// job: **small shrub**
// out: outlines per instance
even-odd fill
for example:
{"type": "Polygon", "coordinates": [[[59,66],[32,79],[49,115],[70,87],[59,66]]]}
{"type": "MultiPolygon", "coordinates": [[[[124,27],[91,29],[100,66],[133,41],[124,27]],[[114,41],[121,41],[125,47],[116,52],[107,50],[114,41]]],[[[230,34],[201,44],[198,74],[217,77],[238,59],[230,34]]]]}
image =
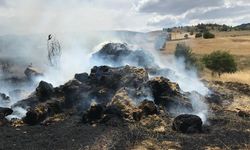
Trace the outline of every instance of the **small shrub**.
{"type": "Polygon", "coordinates": [[[184,37],[186,39],[188,39],[188,34],[185,34],[184,37]]]}
{"type": "Polygon", "coordinates": [[[212,74],[216,73],[220,76],[223,73],[233,73],[237,71],[237,66],[235,61],[232,55],[227,52],[217,51],[215,51],[208,55],[205,55],[202,59],[203,62],[208,69],[212,70],[212,74]]]}
{"type": "Polygon", "coordinates": [[[195,38],[201,38],[202,37],[202,33],[196,33],[195,36],[195,38]]]}
{"type": "Polygon", "coordinates": [[[208,32],[204,32],[203,34],[203,38],[206,39],[215,38],[215,35],[207,31],[208,32]]]}

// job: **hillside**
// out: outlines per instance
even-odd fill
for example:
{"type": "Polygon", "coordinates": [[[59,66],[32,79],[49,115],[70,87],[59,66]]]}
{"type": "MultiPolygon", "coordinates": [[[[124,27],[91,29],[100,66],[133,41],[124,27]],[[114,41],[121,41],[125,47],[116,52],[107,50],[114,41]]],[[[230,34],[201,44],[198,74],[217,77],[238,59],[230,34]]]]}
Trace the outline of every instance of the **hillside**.
{"type": "Polygon", "coordinates": [[[224,24],[209,23],[205,24],[204,23],[200,23],[200,24],[189,26],[182,26],[169,28],[165,28],[162,30],[165,30],[169,32],[177,31],[186,32],[203,32],[207,30],[212,31],[217,31],[221,32],[230,31],[239,31],[250,30],[250,23],[241,24],[236,26],[232,26],[224,24]]]}
{"type": "Polygon", "coordinates": [[[250,30],[250,23],[245,23],[247,24],[242,24],[235,27],[236,29],[243,30],[250,30]]]}

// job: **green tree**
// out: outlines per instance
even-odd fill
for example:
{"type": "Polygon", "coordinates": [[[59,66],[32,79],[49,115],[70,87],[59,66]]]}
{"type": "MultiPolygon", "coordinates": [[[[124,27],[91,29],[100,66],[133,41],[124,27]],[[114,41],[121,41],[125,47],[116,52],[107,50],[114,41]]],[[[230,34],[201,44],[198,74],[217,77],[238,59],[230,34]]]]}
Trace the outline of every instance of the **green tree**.
{"type": "Polygon", "coordinates": [[[195,38],[201,38],[202,37],[202,33],[198,32],[200,33],[196,33],[195,36],[195,38]]]}
{"type": "Polygon", "coordinates": [[[185,34],[184,37],[186,39],[188,39],[188,34],[185,34]]]}
{"type": "Polygon", "coordinates": [[[197,65],[197,60],[193,53],[191,48],[184,43],[178,43],[176,47],[175,54],[175,56],[178,58],[182,58],[180,57],[184,58],[185,64],[186,64],[186,68],[189,69],[195,67],[196,69],[197,65]]]}
{"type": "Polygon", "coordinates": [[[233,57],[230,53],[221,51],[215,51],[208,55],[205,55],[202,59],[202,60],[206,67],[212,71],[212,76],[215,72],[216,73],[220,76],[223,73],[233,73],[237,71],[237,66],[235,61],[233,57]]]}

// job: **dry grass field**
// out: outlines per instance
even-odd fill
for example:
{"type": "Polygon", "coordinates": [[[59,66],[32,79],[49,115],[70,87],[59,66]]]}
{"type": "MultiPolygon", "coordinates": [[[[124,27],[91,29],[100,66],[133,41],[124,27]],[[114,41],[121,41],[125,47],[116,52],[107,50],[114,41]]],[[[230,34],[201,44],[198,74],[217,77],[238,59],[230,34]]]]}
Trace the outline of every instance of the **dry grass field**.
{"type": "Polygon", "coordinates": [[[193,38],[184,40],[174,41],[167,41],[164,53],[173,53],[175,49],[177,43],[183,42],[190,46],[195,54],[200,59],[203,55],[208,54],[216,50],[228,51],[229,52],[234,55],[236,61],[238,66],[238,72],[231,74],[223,74],[220,78],[218,77],[212,77],[209,71],[206,70],[202,72],[203,78],[210,80],[229,81],[230,81],[250,84],[250,31],[235,31],[231,32],[218,32],[214,33],[217,37],[213,39],[204,39],[200,38],[196,39],[193,38]]]}
{"type": "Polygon", "coordinates": [[[200,38],[196,39],[191,39],[176,41],[168,41],[166,45],[165,49],[167,53],[171,53],[174,52],[175,48],[177,43],[182,42],[186,43],[188,45],[192,48],[193,52],[197,54],[207,54],[212,52],[216,50],[221,50],[228,51],[232,54],[238,56],[249,56],[250,58],[250,35],[248,36],[234,36],[236,37],[227,36],[221,37],[223,36],[216,36],[216,38],[212,39],[204,39],[200,38]]]}
{"type": "Polygon", "coordinates": [[[221,75],[221,77],[216,76],[212,76],[210,71],[207,70],[203,71],[202,75],[202,79],[203,78],[210,81],[216,81],[233,82],[237,82],[245,84],[249,84],[250,86],[250,70],[248,69],[243,69],[245,70],[240,71],[242,70],[235,72],[237,73],[226,73],[221,75]]]}

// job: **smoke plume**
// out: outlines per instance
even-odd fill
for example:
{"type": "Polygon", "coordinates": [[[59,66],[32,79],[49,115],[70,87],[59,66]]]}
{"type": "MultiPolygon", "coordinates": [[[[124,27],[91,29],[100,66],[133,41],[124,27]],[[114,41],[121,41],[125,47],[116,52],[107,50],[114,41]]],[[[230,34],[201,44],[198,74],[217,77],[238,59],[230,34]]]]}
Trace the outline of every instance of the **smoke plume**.
{"type": "MultiPolygon", "coordinates": [[[[52,1],[47,0],[43,1],[39,0],[35,1],[28,0],[20,1],[15,0],[13,1],[4,1],[4,7],[0,7],[0,11],[6,13],[2,14],[4,24],[0,24],[0,63],[1,68],[0,77],[0,92],[10,96],[10,102],[6,103],[0,102],[0,107],[10,107],[18,101],[29,96],[34,91],[40,81],[43,80],[52,83],[54,87],[61,85],[73,78],[76,73],[89,72],[94,65],[101,65],[105,63],[111,66],[130,65],[142,67],[149,66],[157,66],[158,70],[163,69],[167,69],[168,71],[159,72],[155,75],[161,75],[179,84],[183,92],[197,92],[204,96],[210,92],[199,79],[195,70],[186,70],[184,61],[173,56],[163,56],[159,49],[164,46],[167,38],[166,33],[156,34],[158,33],[145,33],[125,31],[109,31],[107,30],[131,29],[135,29],[133,22],[128,24],[128,20],[139,22],[144,23],[143,18],[139,18],[135,15],[130,13],[125,16],[123,11],[115,11],[102,1],[97,0],[96,2],[76,0],[63,2],[58,0],[52,1]],[[136,52],[136,55],[129,55],[118,64],[113,62],[106,62],[100,59],[90,59],[92,54],[101,49],[103,43],[112,42],[127,43],[128,48],[136,52]],[[60,68],[56,69],[50,65],[47,57],[48,55],[47,45],[48,35],[52,33],[56,35],[57,39],[60,44],[61,51],[59,64],[60,68]],[[42,77],[38,77],[31,81],[28,81],[23,72],[27,66],[31,65],[44,73],[42,77]],[[7,71],[3,71],[2,67],[7,61],[9,65],[7,71]],[[130,14],[135,16],[130,18],[130,14]]],[[[207,115],[207,107],[200,97],[191,94],[190,98],[194,107],[194,112],[189,113],[201,114],[205,116],[207,115]]],[[[22,110],[14,108],[16,115],[24,114],[22,110]]],[[[135,25],[140,27],[140,24],[135,25]]]]}

